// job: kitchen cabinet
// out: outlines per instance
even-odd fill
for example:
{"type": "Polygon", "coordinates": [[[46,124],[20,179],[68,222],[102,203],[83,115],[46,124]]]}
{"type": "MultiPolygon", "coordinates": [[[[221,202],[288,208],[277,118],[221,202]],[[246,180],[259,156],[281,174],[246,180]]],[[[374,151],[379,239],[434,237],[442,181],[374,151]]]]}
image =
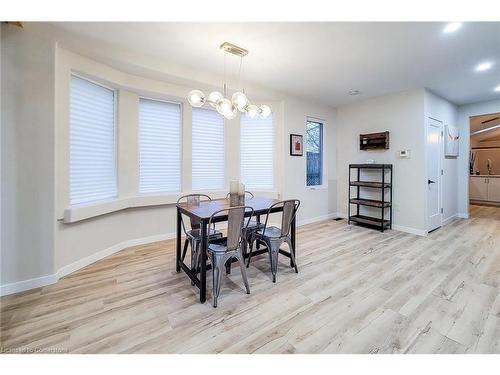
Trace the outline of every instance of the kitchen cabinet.
{"type": "Polygon", "coordinates": [[[500,202],[500,178],[488,178],[488,184],[487,182],[488,187],[487,191],[488,193],[487,198],[488,196],[488,201],[499,202],[500,202]]]}
{"type": "Polygon", "coordinates": [[[476,200],[496,202],[500,202],[500,177],[476,176],[470,176],[469,192],[469,196],[471,200],[476,200]]]}
{"type": "Polygon", "coordinates": [[[487,194],[487,178],[483,177],[472,177],[471,175],[470,179],[469,192],[470,199],[475,200],[486,200],[488,199],[487,194]]]}

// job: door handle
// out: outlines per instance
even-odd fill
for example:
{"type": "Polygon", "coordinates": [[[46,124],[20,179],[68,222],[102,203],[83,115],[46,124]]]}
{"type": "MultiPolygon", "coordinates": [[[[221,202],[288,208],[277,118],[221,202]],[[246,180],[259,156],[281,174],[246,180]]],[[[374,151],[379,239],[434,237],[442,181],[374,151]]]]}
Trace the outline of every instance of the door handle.
{"type": "Polygon", "coordinates": [[[436,182],[429,179],[428,180],[428,184],[431,184],[436,182]]]}

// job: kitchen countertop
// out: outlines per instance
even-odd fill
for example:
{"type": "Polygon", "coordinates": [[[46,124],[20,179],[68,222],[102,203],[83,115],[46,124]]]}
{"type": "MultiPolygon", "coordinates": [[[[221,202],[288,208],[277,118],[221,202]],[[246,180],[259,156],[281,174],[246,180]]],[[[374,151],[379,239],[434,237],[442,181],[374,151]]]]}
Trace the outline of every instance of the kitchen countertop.
{"type": "Polygon", "coordinates": [[[470,177],[475,177],[490,178],[500,178],[500,175],[470,175],[470,177]]]}

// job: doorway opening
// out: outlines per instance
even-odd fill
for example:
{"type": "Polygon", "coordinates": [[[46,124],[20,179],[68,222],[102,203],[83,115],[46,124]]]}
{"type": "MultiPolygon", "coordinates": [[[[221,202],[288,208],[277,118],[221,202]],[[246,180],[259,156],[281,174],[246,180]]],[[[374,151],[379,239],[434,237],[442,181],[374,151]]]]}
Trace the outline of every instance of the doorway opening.
{"type": "Polygon", "coordinates": [[[470,135],[469,166],[469,204],[477,206],[495,206],[500,207],[500,112],[474,116],[469,117],[470,135]]]}

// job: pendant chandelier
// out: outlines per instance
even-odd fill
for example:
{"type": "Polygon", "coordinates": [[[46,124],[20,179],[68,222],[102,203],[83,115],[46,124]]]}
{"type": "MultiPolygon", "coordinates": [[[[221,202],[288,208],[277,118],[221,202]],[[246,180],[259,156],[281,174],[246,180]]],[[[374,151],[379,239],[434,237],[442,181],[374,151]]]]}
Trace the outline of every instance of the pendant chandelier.
{"type": "MultiPolygon", "coordinates": [[[[201,90],[194,90],[190,91],[187,98],[190,104],[194,107],[201,107],[207,102],[213,107],[222,115],[227,119],[234,119],[238,111],[248,114],[249,117],[254,118],[259,115],[262,118],[267,118],[271,113],[271,108],[267,105],[262,105],[258,106],[250,102],[245,93],[243,88],[233,94],[229,100],[227,97],[227,88],[225,76],[226,67],[224,54],[224,73],[223,92],[215,91],[211,92],[207,97],[201,90]]],[[[241,86],[241,73],[243,57],[248,54],[248,50],[242,48],[225,41],[220,47],[225,53],[230,53],[240,57],[239,80],[241,86]]]]}

